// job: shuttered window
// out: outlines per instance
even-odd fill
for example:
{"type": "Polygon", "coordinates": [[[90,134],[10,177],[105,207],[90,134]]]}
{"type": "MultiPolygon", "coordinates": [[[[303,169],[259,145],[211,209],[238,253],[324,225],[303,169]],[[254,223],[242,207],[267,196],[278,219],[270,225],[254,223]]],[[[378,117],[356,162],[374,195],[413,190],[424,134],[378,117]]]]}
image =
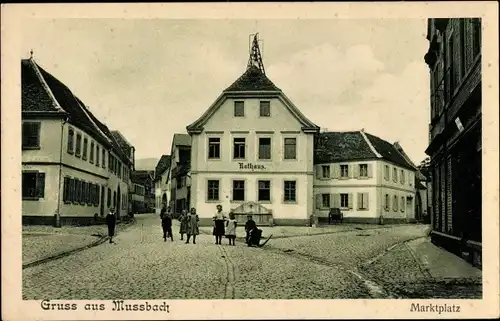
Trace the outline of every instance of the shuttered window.
{"type": "Polygon", "coordinates": [[[96,166],[100,166],[100,149],[99,145],[96,145],[96,159],[95,164],[96,166]]]}
{"type": "Polygon", "coordinates": [[[73,128],[68,128],[68,135],[67,148],[67,152],[71,154],[75,153],[74,152],[74,132],[73,128]]]}
{"type": "Polygon", "coordinates": [[[385,198],[384,207],[385,211],[388,211],[390,207],[390,199],[389,194],[385,194],[385,198]]]}
{"type": "Polygon", "coordinates": [[[393,204],[393,211],[397,211],[398,209],[398,200],[397,195],[394,195],[393,204]]]}
{"type": "Polygon", "coordinates": [[[358,209],[361,210],[365,210],[369,209],[369,193],[359,193],[357,194],[358,196],[358,209]]]}
{"type": "Polygon", "coordinates": [[[39,122],[23,122],[22,125],[22,148],[25,149],[40,148],[40,133],[41,123],[39,122]]]}
{"type": "Polygon", "coordinates": [[[80,133],[77,133],[76,140],[75,155],[79,157],[81,156],[81,151],[82,137],[80,133]]]}
{"type": "Polygon", "coordinates": [[[89,159],[90,163],[94,163],[94,142],[92,141],[90,145],[90,150],[89,159]]]}

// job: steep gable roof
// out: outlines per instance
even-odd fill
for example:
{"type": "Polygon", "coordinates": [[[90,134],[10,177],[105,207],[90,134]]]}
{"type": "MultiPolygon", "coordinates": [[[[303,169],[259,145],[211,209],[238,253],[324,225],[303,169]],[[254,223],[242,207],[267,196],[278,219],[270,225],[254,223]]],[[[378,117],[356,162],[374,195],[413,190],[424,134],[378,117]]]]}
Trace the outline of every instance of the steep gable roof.
{"type": "Polygon", "coordinates": [[[30,59],[22,60],[22,77],[23,97],[22,108],[23,112],[40,111],[52,111],[65,113],[68,118],[68,122],[85,130],[95,139],[104,145],[113,149],[123,161],[130,162],[126,152],[121,148],[119,143],[111,133],[107,126],[97,119],[81,100],[73,94],[71,90],[58,79],[38,65],[31,57],[30,59]],[[49,98],[51,102],[49,105],[49,98]]]}
{"type": "Polygon", "coordinates": [[[257,35],[255,35],[246,71],[231,85],[227,87],[211,106],[206,110],[204,114],[195,121],[186,127],[188,133],[193,134],[201,133],[204,125],[219,108],[227,98],[258,98],[262,97],[266,99],[273,98],[279,99],[295,118],[300,122],[303,131],[313,133],[319,132],[319,127],[303,115],[300,111],[280,89],[266,76],[260,53],[260,49],[258,43],[257,35]]]}
{"type": "Polygon", "coordinates": [[[21,108],[23,112],[50,112],[57,113],[62,111],[57,107],[57,102],[51,96],[48,90],[45,86],[42,79],[37,72],[36,67],[31,59],[21,59],[21,108]]]}
{"type": "Polygon", "coordinates": [[[379,159],[383,159],[399,166],[415,170],[415,168],[398,149],[402,150],[401,146],[392,144],[376,136],[360,131],[350,131],[348,132],[326,132],[320,133],[315,137],[314,156],[314,164],[320,164],[334,162],[379,159]]]}
{"type": "Polygon", "coordinates": [[[261,70],[256,67],[252,65],[237,79],[234,83],[224,90],[224,92],[235,92],[258,91],[281,91],[261,70]]]}

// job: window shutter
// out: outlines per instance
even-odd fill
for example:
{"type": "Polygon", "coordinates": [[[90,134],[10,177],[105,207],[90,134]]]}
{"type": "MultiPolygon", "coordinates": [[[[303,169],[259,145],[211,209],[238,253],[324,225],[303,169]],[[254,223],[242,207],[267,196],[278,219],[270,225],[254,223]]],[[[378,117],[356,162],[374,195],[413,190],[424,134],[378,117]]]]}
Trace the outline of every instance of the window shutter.
{"type": "Polygon", "coordinates": [[[363,193],[363,201],[365,206],[363,207],[368,210],[369,208],[369,193],[363,193]]]}
{"type": "Polygon", "coordinates": [[[66,202],[68,199],[68,189],[69,179],[66,177],[64,177],[63,190],[63,202],[66,202]]]}
{"type": "Polygon", "coordinates": [[[357,208],[358,210],[362,209],[363,205],[362,207],[362,195],[364,194],[360,193],[357,193],[357,208]]]}
{"type": "Polygon", "coordinates": [[[316,208],[319,209],[322,207],[322,194],[317,194],[316,197],[316,208]]]}
{"type": "Polygon", "coordinates": [[[353,193],[349,193],[348,196],[348,208],[351,209],[353,208],[353,193]]]}
{"type": "Polygon", "coordinates": [[[395,196],[394,203],[394,210],[397,211],[398,211],[398,204],[399,204],[397,196],[395,196]]]}
{"type": "Polygon", "coordinates": [[[340,166],[339,164],[336,164],[332,165],[333,167],[334,176],[332,177],[335,179],[339,179],[340,175],[340,166]]]}
{"type": "Polygon", "coordinates": [[[322,165],[317,165],[316,168],[316,178],[318,179],[322,178],[322,165]]]}
{"type": "Polygon", "coordinates": [[[373,171],[372,164],[368,164],[367,167],[367,172],[369,173],[367,173],[369,178],[373,177],[373,171]]]}
{"type": "Polygon", "coordinates": [[[359,178],[360,174],[360,165],[358,164],[356,164],[352,166],[353,168],[353,177],[357,179],[359,178]]]}
{"type": "Polygon", "coordinates": [[[37,176],[37,196],[41,198],[44,198],[45,182],[45,173],[38,173],[37,176]]]}
{"type": "Polygon", "coordinates": [[[330,208],[334,208],[337,207],[335,203],[335,194],[331,193],[329,194],[330,198],[330,208]]]}
{"type": "Polygon", "coordinates": [[[348,167],[348,176],[349,178],[353,178],[353,175],[354,167],[357,167],[351,164],[349,164],[348,167]]]}
{"type": "Polygon", "coordinates": [[[340,208],[340,194],[336,193],[334,195],[333,193],[334,199],[334,207],[336,208],[340,208]]]}

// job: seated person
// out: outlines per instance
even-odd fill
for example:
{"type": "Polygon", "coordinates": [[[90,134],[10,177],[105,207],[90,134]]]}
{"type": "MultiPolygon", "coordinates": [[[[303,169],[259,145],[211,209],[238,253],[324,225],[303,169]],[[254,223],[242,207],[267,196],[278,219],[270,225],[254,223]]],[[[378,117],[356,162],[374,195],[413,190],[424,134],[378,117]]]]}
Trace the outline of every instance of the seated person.
{"type": "Polygon", "coordinates": [[[248,215],[247,217],[247,221],[245,225],[246,239],[247,244],[249,241],[250,231],[256,228],[256,224],[254,220],[253,220],[251,215],[248,215]]]}

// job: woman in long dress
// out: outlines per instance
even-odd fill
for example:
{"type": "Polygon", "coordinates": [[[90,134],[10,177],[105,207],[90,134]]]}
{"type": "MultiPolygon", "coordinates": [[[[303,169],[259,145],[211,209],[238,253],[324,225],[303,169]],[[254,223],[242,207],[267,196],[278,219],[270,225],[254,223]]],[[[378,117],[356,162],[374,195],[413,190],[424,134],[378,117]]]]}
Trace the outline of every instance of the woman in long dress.
{"type": "Polygon", "coordinates": [[[188,216],[187,210],[182,210],[181,215],[179,218],[180,223],[180,227],[179,232],[181,236],[180,240],[183,240],[183,235],[188,233],[187,232],[188,216]]]}
{"type": "Polygon", "coordinates": [[[225,223],[226,217],[222,211],[222,207],[221,205],[217,205],[217,211],[213,218],[214,224],[213,235],[214,235],[216,239],[216,243],[214,244],[221,244],[222,238],[225,234],[225,223]]]}
{"type": "Polygon", "coordinates": [[[199,235],[199,218],[197,214],[196,215],[196,210],[193,206],[191,209],[190,213],[187,217],[187,237],[186,244],[188,244],[191,236],[193,237],[193,244],[196,244],[196,235],[199,235]]]}

